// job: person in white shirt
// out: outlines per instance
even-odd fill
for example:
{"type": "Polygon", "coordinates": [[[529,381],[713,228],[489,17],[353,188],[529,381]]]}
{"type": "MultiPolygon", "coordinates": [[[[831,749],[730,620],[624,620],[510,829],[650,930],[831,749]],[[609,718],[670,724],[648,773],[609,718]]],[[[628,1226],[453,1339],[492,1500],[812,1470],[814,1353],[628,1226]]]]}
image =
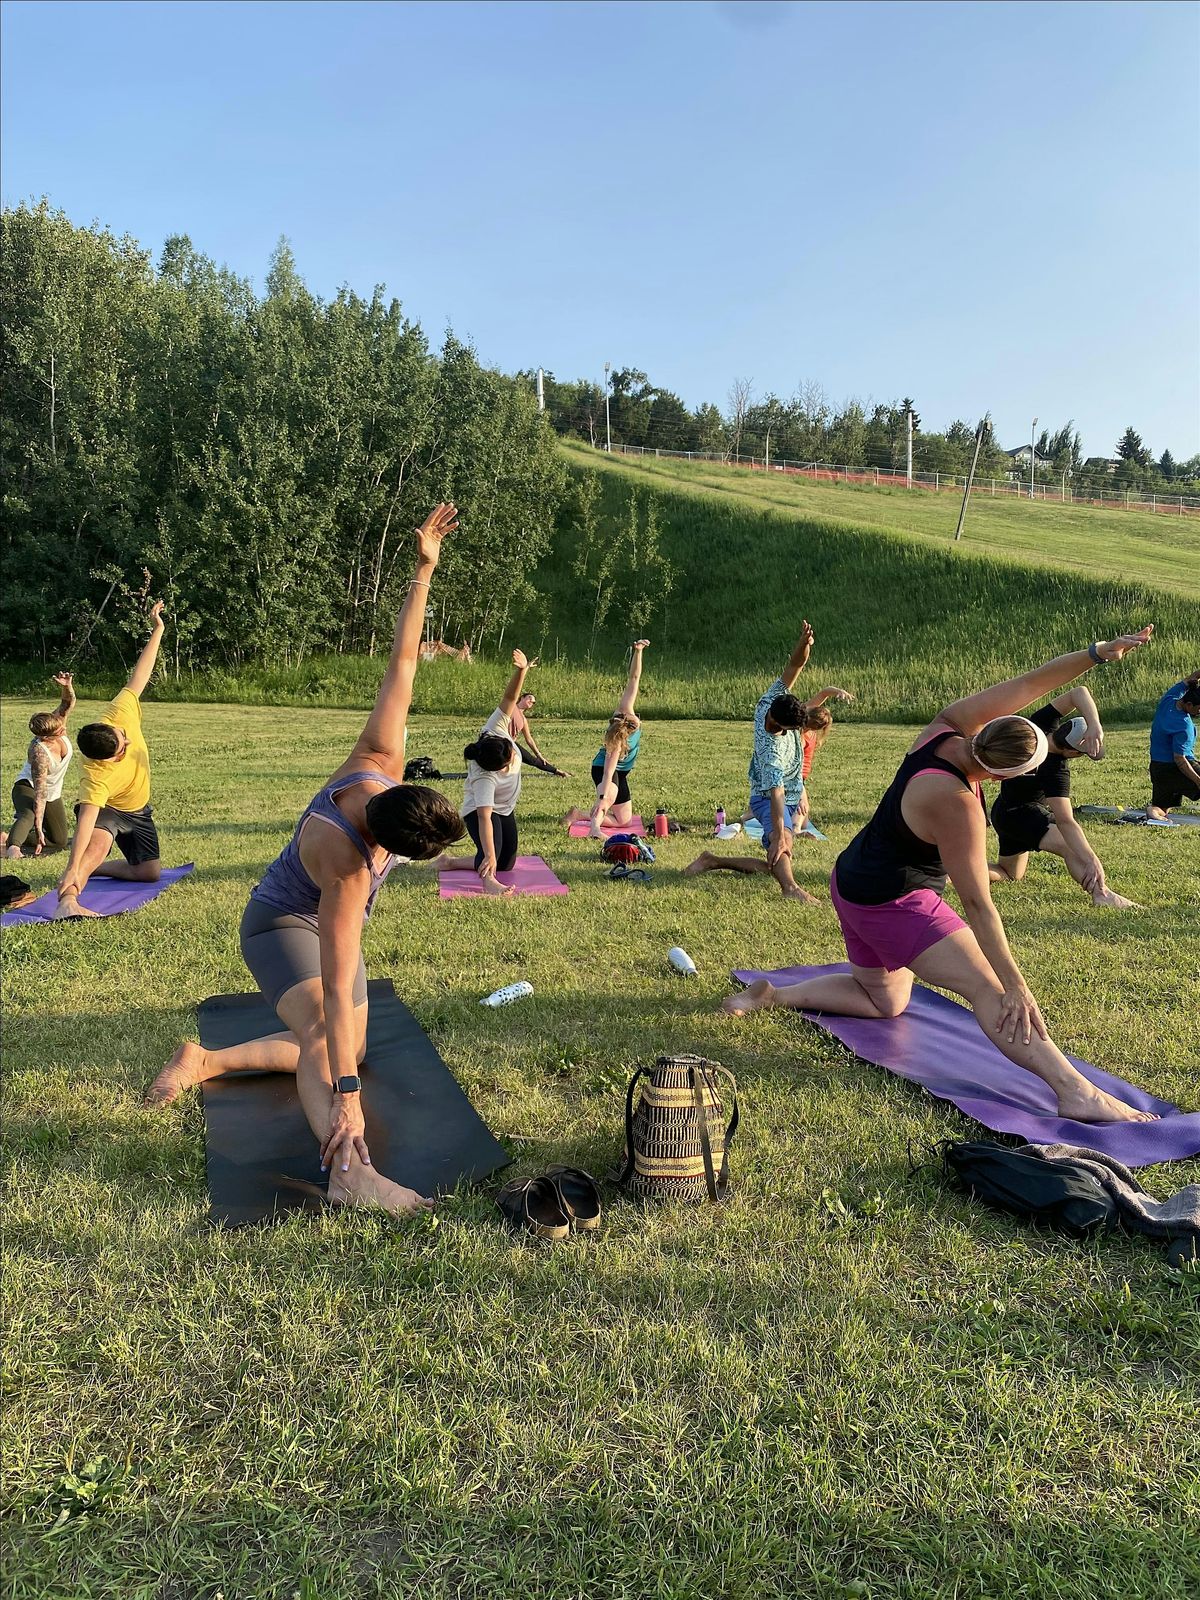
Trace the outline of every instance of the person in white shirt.
{"type": "Polygon", "coordinates": [[[518,835],[515,811],[521,790],[522,754],[513,736],[513,719],[527,672],[537,661],[529,662],[521,650],[512,651],[514,669],[499,704],[474,742],[466,746],[467,776],[460,814],[477,849],[473,860],[440,858],[437,864],[444,869],[475,870],[488,894],[507,895],[514,891],[497,881],[497,874],[511,870],[518,854],[518,835]]]}
{"type": "Polygon", "coordinates": [[[31,741],[26,760],[11,790],[15,819],[8,835],[0,834],[0,849],[8,859],[17,859],[26,853],[36,856],[66,849],[69,842],[69,826],[61,796],[73,751],[65,727],[76,700],[71,673],[58,672],[52,680],[59,685],[63,695],[56,711],[36,713],[30,720],[31,741]]]}

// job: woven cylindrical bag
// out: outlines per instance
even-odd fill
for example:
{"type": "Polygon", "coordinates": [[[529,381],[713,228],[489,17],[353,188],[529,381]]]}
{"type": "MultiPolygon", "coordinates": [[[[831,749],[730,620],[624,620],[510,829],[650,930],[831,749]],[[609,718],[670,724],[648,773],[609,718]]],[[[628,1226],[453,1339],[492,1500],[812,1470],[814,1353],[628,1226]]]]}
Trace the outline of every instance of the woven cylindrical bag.
{"type": "Polygon", "coordinates": [[[694,1055],[660,1057],[653,1068],[638,1068],[627,1089],[625,1163],[618,1179],[630,1194],[641,1198],[696,1203],[723,1199],[728,1187],[729,1148],[737,1128],[739,1116],[735,1081],[732,1074],[718,1064],[694,1055]],[[720,1078],[729,1085],[729,1120],[721,1097],[720,1078]],[[644,1077],[640,1095],[636,1091],[644,1077]]]}

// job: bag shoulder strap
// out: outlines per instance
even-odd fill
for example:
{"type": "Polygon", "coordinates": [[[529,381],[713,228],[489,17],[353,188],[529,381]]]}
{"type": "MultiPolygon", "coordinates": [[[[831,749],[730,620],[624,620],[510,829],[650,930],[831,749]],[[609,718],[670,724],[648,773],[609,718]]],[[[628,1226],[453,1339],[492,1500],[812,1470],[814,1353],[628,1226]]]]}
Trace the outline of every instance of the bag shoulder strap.
{"type": "Polygon", "coordinates": [[[633,1124],[635,1091],[640,1078],[645,1075],[649,1075],[650,1069],[644,1066],[637,1068],[631,1077],[627,1088],[625,1120],[626,1139],[625,1143],[626,1159],[622,1170],[615,1180],[619,1185],[625,1184],[633,1174],[635,1162],[634,1155],[633,1124]]]}

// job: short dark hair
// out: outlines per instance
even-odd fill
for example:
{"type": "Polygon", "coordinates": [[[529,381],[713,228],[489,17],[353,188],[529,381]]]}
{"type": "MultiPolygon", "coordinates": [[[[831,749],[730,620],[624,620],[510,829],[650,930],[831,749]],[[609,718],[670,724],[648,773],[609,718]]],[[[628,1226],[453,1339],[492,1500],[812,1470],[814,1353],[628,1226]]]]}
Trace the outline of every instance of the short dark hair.
{"type": "Polygon", "coordinates": [[[104,723],[94,723],[85,725],[79,729],[76,742],[81,755],[91,760],[108,760],[116,756],[120,745],[119,731],[112,725],[104,723]]]}
{"type": "Polygon", "coordinates": [[[805,705],[792,693],[785,693],[778,696],[772,701],[768,713],[772,720],[782,728],[788,730],[798,730],[803,727],[805,720],[805,705]]]}
{"type": "Polygon", "coordinates": [[[513,746],[510,740],[497,734],[483,734],[473,743],[464,747],[464,756],[468,761],[472,761],[486,771],[494,772],[499,771],[506,767],[512,758],[513,746]]]}
{"type": "Polygon", "coordinates": [[[1188,685],[1180,698],[1180,703],[1194,709],[1200,708],[1200,683],[1188,685]]]}
{"type": "Polygon", "coordinates": [[[437,790],[419,785],[400,784],[373,794],[365,806],[365,820],[374,839],[390,853],[416,860],[432,858],[464,837],[466,830],[463,821],[450,801],[437,790]]]}

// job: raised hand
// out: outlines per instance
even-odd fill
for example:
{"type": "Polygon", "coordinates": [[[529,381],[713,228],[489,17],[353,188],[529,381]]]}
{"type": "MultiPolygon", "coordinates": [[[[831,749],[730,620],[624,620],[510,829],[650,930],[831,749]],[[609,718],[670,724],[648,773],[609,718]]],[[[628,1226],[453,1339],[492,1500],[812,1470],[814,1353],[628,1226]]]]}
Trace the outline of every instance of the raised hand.
{"type": "Polygon", "coordinates": [[[52,681],[65,691],[73,691],[73,673],[63,671],[53,674],[52,681]]]}
{"type": "Polygon", "coordinates": [[[811,649],[815,638],[814,631],[811,624],[808,619],[803,619],[802,624],[800,638],[800,643],[805,646],[811,649]]]}
{"type": "Polygon", "coordinates": [[[640,639],[633,642],[632,648],[639,651],[649,647],[650,643],[649,639],[640,639]]]}
{"type": "Polygon", "coordinates": [[[162,614],[165,603],[161,600],[157,600],[151,605],[148,615],[153,627],[163,626],[162,619],[162,614]]]}
{"type": "Polygon", "coordinates": [[[456,531],[458,524],[457,509],[453,502],[442,502],[434,509],[416,531],[419,559],[424,563],[436,565],[440,556],[441,543],[445,536],[456,531]]]}
{"type": "Polygon", "coordinates": [[[1147,625],[1136,632],[1126,634],[1108,642],[1097,642],[1096,651],[1104,661],[1120,661],[1124,656],[1149,642],[1154,632],[1154,625],[1147,625]]]}
{"type": "Polygon", "coordinates": [[[515,648],[512,652],[512,660],[514,665],[518,670],[523,671],[527,670],[538,663],[536,656],[533,661],[529,661],[521,650],[515,648]]]}

